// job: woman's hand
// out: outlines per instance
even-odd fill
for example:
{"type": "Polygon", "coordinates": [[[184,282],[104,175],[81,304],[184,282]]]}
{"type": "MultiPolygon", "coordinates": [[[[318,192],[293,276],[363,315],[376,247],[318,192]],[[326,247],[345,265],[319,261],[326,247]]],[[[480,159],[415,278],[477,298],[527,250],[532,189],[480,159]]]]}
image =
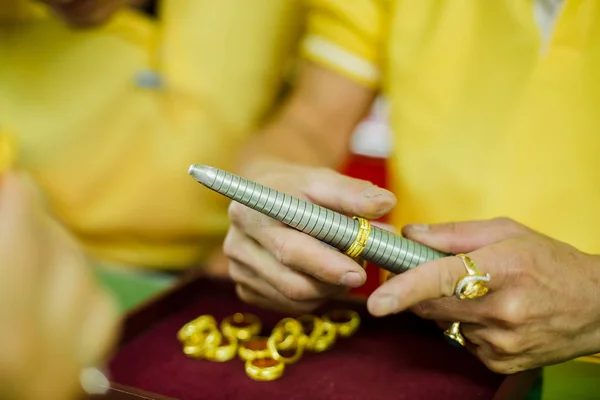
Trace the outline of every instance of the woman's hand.
{"type": "Polygon", "coordinates": [[[375,291],[368,300],[368,308],[373,315],[380,316],[410,309],[422,317],[435,320],[446,329],[454,321],[461,322],[461,331],[467,342],[466,347],[493,371],[507,374],[553,364],[600,351],[600,258],[585,254],[566,244],[544,236],[508,219],[495,220],[426,226],[409,226],[404,229],[404,235],[411,239],[452,254],[465,253],[476,263],[482,273],[491,274],[491,280],[486,285],[490,291],[481,298],[461,300],[453,296],[456,284],[467,273],[460,257],[450,257],[427,263],[391,279],[375,291]]]}
{"type": "Polygon", "coordinates": [[[37,200],[33,189],[24,177],[14,174],[5,174],[0,179],[0,385],[3,398],[25,400],[69,400],[80,394],[79,375],[83,368],[93,366],[101,362],[115,339],[118,319],[115,306],[110,298],[94,284],[92,273],[76,243],[53,221],[44,213],[37,200]]]}

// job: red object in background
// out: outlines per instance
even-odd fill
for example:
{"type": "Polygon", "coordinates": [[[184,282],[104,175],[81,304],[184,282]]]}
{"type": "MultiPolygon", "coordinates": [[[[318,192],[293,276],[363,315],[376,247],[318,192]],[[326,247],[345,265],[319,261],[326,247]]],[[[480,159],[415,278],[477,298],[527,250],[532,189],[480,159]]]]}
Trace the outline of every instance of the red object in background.
{"type": "MultiPolygon", "coordinates": [[[[384,188],[389,189],[389,184],[387,170],[387,160],[384,158],[369,157],[364,155],[352,154],[346,165],[341,171],[344,174],[352,177],[369,181],[378,186],[384,188]]],[[[376,289],[381,285],[381,269],[374,265],[368,263],[366,268],[367,276],[367,281],[362,287],[352,290],[351,294],[367,297],[376,289]]],[[[376,222],[388,223],[386,216],[380,219],[376,222]]]]}

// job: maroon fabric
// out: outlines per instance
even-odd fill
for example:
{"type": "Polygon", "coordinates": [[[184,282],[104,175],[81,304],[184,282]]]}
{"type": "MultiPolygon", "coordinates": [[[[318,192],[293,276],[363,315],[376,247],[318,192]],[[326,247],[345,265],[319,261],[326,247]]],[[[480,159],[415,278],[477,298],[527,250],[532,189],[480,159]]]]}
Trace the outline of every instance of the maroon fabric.
{"type": "Polygon", "coordinates": [[[236,312],[249,312],[257,314],[263,321],[267,336],[274,324],[284,316],[258,309],[242,303],[237,299],[230,283],[206,281],[195,299],[187,307],[159,322],[121,347],[110,364],[113,381],[152,392],[184,400],[207,399],[279,399],[342,400],[439,399],[450,400],[491,399],[505,377],[490,372],[466,351],[449,345],[436,327],[409,314],[379,319],[368,317],[363,305],[345,304],[340,306],[357,310],[362,316],[361,328],[353,337],[339,340],[332,350],[318,354],[307,354],[296,364],[287,366],[284,375],[278,380],[270,382],[256,382],[246,376],[242,360],[236,359],[222,363],[191,359],[184,356],[176,336],[177,331],[188,321],[202,314],[210,314],[219,320],[236,312]]]}

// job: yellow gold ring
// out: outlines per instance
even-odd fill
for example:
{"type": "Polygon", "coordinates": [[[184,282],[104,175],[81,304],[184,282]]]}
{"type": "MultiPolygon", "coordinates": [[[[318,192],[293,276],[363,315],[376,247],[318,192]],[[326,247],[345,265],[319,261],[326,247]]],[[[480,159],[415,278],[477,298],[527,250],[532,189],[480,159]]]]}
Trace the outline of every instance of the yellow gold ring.
{"type": "Polygon", "coordinates": [[[202,315],[187,323],[178,331],[177,336],[179,341],[183,343],[198,334],[202,334],[208,327],[216,327],[217,325],[216,320],[210,315],[202,315]]]}
{"type": "Polygon", "coordinates": [[[349,337],[356,332],[360,325],[360,317],[358,313],[352,310],[333,310],[323,315],[323,321],[332,324],[335,328],[338,335],[342,337],[349,337]]]}
{"type": "Polygon", "coordinates": [[[208,345],[207,346],[204,351],[204,358],[208,360],[220,362],[228,361],[232,359],[236,356],[238,348],[238,342],[237,338],[233,337],[229,337],[225,336],[218,345],[214,346],[208,345]]]}
{"type": "Polygon", "coordinates": [[[235,313],[234,315],[226,317],[221,324],[221,329],[224,335],[231,337],[235,337],[241,342],[248,340],[254,336],[259,335],[262,328],[262,324],[259,318],[253,314],[245,313],[235,313]]]}
{"type": "Polygon", "coordinates": [[[328,350],[335,344],[337,335],[335,326],[331,323],[327,322],[316,316],[307,314],[299,317],[297,319],[303,326],[305,334],[307,337],[306,349],[313,352],[322,352],[328,350]]]}
{"type": "Polygon", "coordinates": [[[238,354],[241,359],[245,361],[253,359],[271,358],[271,354],[268,349],[267,344],[268,338],[261,336],[256,336],[243,343],[239,347],[238,354]]]}
{"type": "Polygon", "coordinates": [[[282,354],[282,349],[277,346],[284,342],[285,331],[281,329],[273,331],[272,335],[268,338],[267,347],[273,359],[281,362],[285,364],[292,364],[298,361],[303,354],[306,346],[307,337],[305,335],[293,336],[295,340],[292,348],[285,349],[285,351],[294,350],[293,354],[289,356],[282,354]]]}
{"type": "Polygon", "coordinates": [[[277,342],[277,348],[281,350],[287,350],[291,349],[295,347],[300,337],[304,335],[304,330],[302,324],[298,320],[291,318],[285,318],[280,320],[273,329],[272,334],[279,331],[282,333],[282,338],[280,342],[277,342]]]}
{"type": "Polygon", "coordinates": [[[199,331],[187,339],[183,341],[183,352],[188,356],[194,358],[203,358],[205,355],[208,349],[219,346],[222,340],[222,335],[216,327],[212,325],[208,325],[201,331],[199,331]]]}
{"type": "Polygon", "coordinates": [[[257,381],[272,381],[277,379],[282,376],[285,368],[285,364],[271,358],[261,358],[255,359],[247,360],[245,364],[245,371],[249,377],[257,381]]]}
{"type": "Polygon", "coordinates": [[[356,216],[352,218],[359,221],[359,229],[356,237],[354,241],[351,245],[345,252],[345,254],[354,259],[358,258],[364,249],[366,245],[370,235],[371,230],[371,226],[370,221],[364,218],[356,216]]]}
{"type": "Polygon", "coordinates": [[[465,346],[465,341],[464,337],[460,331],[460,322],[454,322],[444,333],[446,336],[455,341],[462,346],[465,346]]]}
{"type": "Polygon", "coordinates": [[[480,271],[477,266],[472,260],[471,258],[464,254],[458,254],[457,257],[461,258],[468,274],[460,278],[457,283],[455,289],[455,296],[461,299],[473,299],[484,296],[488,292],[488,288],[484,284],[484,282],[489,282],[491,278],[489,273],[484,275],[480,271]]]}

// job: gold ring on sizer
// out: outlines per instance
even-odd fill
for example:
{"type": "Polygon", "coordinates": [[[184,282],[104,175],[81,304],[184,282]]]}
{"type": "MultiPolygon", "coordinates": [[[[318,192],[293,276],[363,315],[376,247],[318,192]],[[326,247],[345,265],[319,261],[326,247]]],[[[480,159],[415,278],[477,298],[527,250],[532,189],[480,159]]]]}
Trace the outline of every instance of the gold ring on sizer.
{"type": "Polygon", "coordinates": [[[364,249],[367,243],[371,230],[371,226],[370,221],[364,218],[356,216],[352,218],[359,221],[359,229],[356,237],[354,241],[351,245],[345,252],[345,254],[354,259],[358,258],[364,249]]]}

